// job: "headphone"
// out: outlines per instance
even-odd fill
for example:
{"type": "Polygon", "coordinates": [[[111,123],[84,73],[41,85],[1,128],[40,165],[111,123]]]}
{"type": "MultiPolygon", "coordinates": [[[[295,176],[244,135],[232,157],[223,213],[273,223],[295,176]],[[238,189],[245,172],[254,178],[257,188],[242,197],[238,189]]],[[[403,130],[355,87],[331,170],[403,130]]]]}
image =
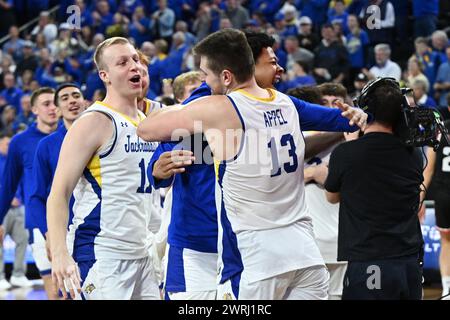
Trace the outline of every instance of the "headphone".
{"type": "Polygon", "coordinates": [[[378,78],[367,83],[363,88],[360,95],[354,99],[353,103],[367,113],[373,116],[375,115],[376,109],[371,101],[373,100],[372,94],[375,89],[382,85],[388,85],[401,91],[402,91],[398,82],[394,78],[390,77],[386,77],[382,78],[378,78]]]}

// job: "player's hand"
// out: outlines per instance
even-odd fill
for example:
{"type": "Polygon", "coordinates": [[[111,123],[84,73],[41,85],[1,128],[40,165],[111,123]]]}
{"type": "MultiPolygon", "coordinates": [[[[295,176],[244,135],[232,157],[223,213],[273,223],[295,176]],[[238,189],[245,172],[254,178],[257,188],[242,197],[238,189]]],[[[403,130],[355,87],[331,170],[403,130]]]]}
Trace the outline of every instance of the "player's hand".
{"type": "Polygon", "coordinates": [[[4,237],[4,228],[1,224],[0,226],[0,244],[3,243],[4,237]]]}
{"type": "Polygon", "coordinates": [[[193,152],[186,150],[175,150],[173,151],[165,152],[161,154],[160,158],[154,163],[152,175],[156,178],[161,180],[170,178],[177,173],[181,173],[185,172],[185,167],[192,164],[195,159],[193,152]]]}
{"type": "Polygon", "coordinates": [[[364,131],[366,127],[368,115],[361,109],[353,107],[340,101],[336,101],[335,104],[342,112],[341,115],[346,118],[350,120],[348,124],[352,125],[356,124],[358,126],[364,131]]]}
{"type": "Polygon", "coordinates": [[[359,137],[360,130],[356,130],[358,131],[347,133],[349,132],[345,132],[344,135],[345,140],[348,141],[357,140],[359,137]]]}
{"type": "Polygon", "coordinates": [[[322,163],[314,167],[315,168],[313,178],[316,183],[322,186],[324,185],[328,175],[328,164],[326,163],[322,163]]]}
{"type": "Polygon", "coordinates": [[[64,299],[68,299],[68,292],[71,298],[75,299],[76,296],[75,291],[79,294],[81,293],[81,286],[80,288],[81,279],[78,267],[72,257],[67,253],[58,256],[54,255],[52,258],[52,279],[62,293],[64,299]]]}
{"type": "Polygon", "coordinates": [[[16,208],[21,206],[21,204],[20,200],[14,197],[11,203],[11,206],[14,208],[16,208]]]}

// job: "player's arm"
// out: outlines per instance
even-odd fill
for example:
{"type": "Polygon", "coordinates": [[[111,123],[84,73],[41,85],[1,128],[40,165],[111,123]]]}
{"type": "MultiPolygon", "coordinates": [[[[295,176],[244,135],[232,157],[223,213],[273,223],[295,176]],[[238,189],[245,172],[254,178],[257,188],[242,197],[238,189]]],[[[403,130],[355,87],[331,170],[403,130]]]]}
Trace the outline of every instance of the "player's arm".
{"type": "Polygon", "coordinates": [[[137,129],[138,136],[147,141],[178,141],[180,138],[205,131],[210,128],[215,128],[219,122],[216,118],[218,113],[212,110],[215,106],[219,106],[228,102],[226,96],[211,96],[196,100],[183,107],[161,109],[150,113],[146,119],[140,123],[137,129]]]}
{"type": "Polygon", "coordinates": [[[290,98],[294,104],[299,114],[301,129],[304,131],[312,130],[319,131],[350,132],[354,132],[360,128],[364,130],[367,123],[368,115],[362,110],[342,103],[338,103],[339,109],[326,107],[306,102],[290,96],[290,98]]]}
{"type": "Polygon", "coordinates": [[[67,133],[62,145],[58,163],[47,204],[47,212],[48,232],[52,257],[52,275],[53,279],[63,293],[65,299],[67,295],[64,284],[70,284],[70,280],[74,285],[69,285],[70,294],[74,299],[75,295],[74,289],[81,293],[80,284],[80,277],[78,268],[72,258],[69,254],[66,243],[66,238],[69,210],[69,201],[75,187],[84,170],[94,153],[105,143],[110,139],[113,133],[113,128],[111,120],[101,113],[93,112],[85,115],[76,121],[67,133]]]}
{"type": "Polygon", "coordinates": [[[11,206],[11,203],[16,193],[18,187],[23,175],[23,166],[22,161],[20,156],[19,143],[21,142],[13,138],[10,144],[4,169],[2,175],[0,179],[0,227],[3,222],[4,218],[11,206]]]}
{"type": "Polygon", "coordinates": [[[327,132],[325,133],[320,133],[308,136],[305,137],[305,159],[308,159],[314,156],[332,146],[338,142],[344,139],[343,133],[331,133],[327,132]]]}
{"type": "Polygon", "coordinates": [[[32,191],[29,204],[31,214],[35,217],[34,220],[42,234],[45,235],[47,231],[46,204],[48,196],[48,191],[51,185],[52,179],[52,175],[48,161],[48,154],[46,151],[45,146],[41,141],[38,145],[33,163],[32,175],[33,177],[32,191]]]}

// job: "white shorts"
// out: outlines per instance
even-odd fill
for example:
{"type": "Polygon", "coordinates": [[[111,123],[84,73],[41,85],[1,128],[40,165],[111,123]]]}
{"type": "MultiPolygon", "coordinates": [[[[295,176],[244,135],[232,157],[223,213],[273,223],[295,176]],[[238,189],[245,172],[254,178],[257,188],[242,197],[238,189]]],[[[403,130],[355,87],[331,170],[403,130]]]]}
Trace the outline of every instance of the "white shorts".
{"type": "Polygon", "coordinates": [[[150,257],[146,257],[141,259],[131,260],[99,259],[95,261],[83,261],[78,263],[79,268],[82,281],[82,295],[77,299],[96,300],[161,300],[161,297],[152,261],[150,257]]]}
{"type": "Polygon", "coordinates": [[[347,263],[338,263],[334,264],[326,264],[327,267],[330,274],[329,288],[328,293],[330,300],[340,300],[342,297],[344,279],[347,267],[347,263]]]}
{"type": "Polygon", "coordinates": [[[166,296],[166,300],[215,300],[216,298],[217,291],[215,290],[210,290],[212,291],[207,291],[187,292],[183,292],[167,293],[166,296]]]}
{"type": "Polygon", "coordinates": [[[48,258],[46,248],[46,241],[40,230],[37,228],[32,229],[32,236],[30,236],[30,243],[32,251],[33,258],[41,276],[51,275],[51,263],[48,258]]]}
{"type": "Polygon", "coordinates": [[[250,283],[248,281],[245,274],[245,269],[240,276],[236,276],[222,284],[218,285],[217,296],[217,300],[328,300],[327,292],[328,288],[329,274],[325,266],[318,265],[288,272],[266,279],[250,283]]]}

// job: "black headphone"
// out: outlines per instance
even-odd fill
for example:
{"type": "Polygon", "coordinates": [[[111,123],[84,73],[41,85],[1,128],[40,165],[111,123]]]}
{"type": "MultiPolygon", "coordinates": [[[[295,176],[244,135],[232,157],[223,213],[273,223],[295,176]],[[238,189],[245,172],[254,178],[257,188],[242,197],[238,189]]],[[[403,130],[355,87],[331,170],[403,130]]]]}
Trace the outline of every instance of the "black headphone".
{"type": "Polygon", "coordinates": [[[378,78],[367,83],[363,88],[360,95],[354,99],[354,104],[360,108],[367,113],[374,115],[376,111],[373,103],[370,103],[373,98],[372,94],[375,89],[381,85],[389,85],[400,90],[400,86],[396,79],[389,77],[382,78],[378,78]]]}

